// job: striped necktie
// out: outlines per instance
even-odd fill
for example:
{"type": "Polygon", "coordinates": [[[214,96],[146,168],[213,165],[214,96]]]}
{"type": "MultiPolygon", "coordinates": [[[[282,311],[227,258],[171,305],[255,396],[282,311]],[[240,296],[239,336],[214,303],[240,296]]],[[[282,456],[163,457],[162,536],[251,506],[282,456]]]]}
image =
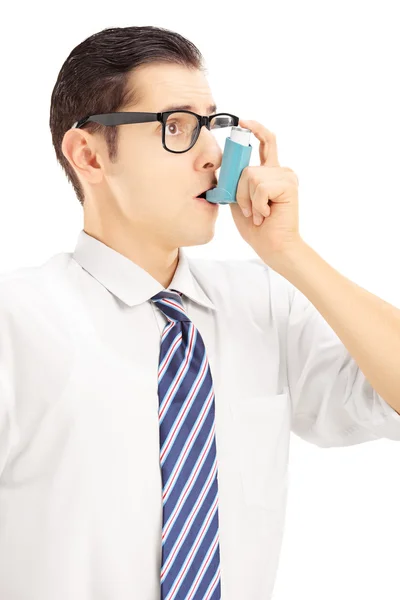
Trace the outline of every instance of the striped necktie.
{"type": "Polygon", "coordinates": [[[161,337],[158,376],[160,451],[163,497],[162,553],[160,578],[161,588],[161,600],[221,600],[218,505],[218,476],[215,435],[215,413],[213,383],[204,344],[200,334],[185,312],[181,298],[182,294],[175,290],[164,290],[150,298],[168,319],[161,337]]]}

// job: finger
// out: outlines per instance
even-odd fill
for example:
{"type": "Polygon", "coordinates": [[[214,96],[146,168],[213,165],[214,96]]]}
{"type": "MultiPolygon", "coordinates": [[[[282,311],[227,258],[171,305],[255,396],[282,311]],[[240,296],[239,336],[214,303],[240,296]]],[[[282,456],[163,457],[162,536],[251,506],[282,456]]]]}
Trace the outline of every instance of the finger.
{"type": "Polygon", "coordinates": [[[263,213],[259,209],[260,202],[259,198],[260,196],[260,192],[257,193],[257,189],[261,186],[253,181],[254,180],[249,179],[249,189],[251,200],[252,207],[253,221],[254,225],[259,225],[263,222],[264,218],[263,213]]]}
{"type": "Polygon", "coordinates": [[[249,186],[249,172],[248,168],[244,168],[239,179],[236,192],[236,200],[240,207],[245,217],[251,216],[252,212],[252,205],[249,186]]]}
{"type": "Polygon", "coordinates": [[[268,191],[269,189],[267,185],[263,183],[259,183],[256,187],[255,191],[252,197],[253,211],[256,210],[263,216],[266,217],[270,216],[271,208],[269,204],[269,200],[268,191]]]}
{"type": "Polygon", "coordinates": [[[278,158],[276,136],[259,122],[252,120],[247,120],[239,119],[239,126],[250,129],[260,143],[259,152],[261,165],[270,166],[280,166],[278,158]]]}

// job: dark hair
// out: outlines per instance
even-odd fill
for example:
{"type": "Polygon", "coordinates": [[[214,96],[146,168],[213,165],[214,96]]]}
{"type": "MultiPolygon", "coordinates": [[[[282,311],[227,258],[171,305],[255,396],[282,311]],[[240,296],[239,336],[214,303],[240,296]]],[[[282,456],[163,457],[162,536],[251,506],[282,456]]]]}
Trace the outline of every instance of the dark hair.
{"type": "MultiPolygon", "coordinates": [[[[57,159],[73,186],[82,207],[84,203],[84,192],[75,172],[61,150],[62,141],[65,133],[79,119],[87,115],[118,111],[139,101],[138,90],[128,87],[128,81],[133,70],[146,63],[174,63],[193,69],[206,70],[203,63],[203,56],[194,44],[176,32],[152,26],[131,26],[105,29],[87,38],[73,49],[62,66],[52,92],[49,123],[54,147],[57,159]]],[[[91,133],[101,132],[105,139],[110,160],[115,163],[118,153],[118,126],[106,126],[89,121],[84,127],[91,133]]]]}

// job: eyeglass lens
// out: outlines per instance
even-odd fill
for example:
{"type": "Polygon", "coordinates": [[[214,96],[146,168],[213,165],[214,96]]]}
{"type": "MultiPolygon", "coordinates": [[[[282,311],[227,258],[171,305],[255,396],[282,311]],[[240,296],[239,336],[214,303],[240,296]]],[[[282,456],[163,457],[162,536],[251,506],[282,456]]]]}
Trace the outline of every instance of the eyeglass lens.
{"type": "MultiPolygon", "coordinates": [[[[173,112],[168,118],[165,124],[165,144],[168,149],[177,152],[189,149],[198,133],[199,125],[197,118],[193,115],[189,113],[179,112],[173,112]]],[[[210,120],[210,131],[212,132],[221,148],[222,152],[224,149],[226,137],[229,137],[233,123],[233,119],[228,115],[220,115],[210,120]]]]}

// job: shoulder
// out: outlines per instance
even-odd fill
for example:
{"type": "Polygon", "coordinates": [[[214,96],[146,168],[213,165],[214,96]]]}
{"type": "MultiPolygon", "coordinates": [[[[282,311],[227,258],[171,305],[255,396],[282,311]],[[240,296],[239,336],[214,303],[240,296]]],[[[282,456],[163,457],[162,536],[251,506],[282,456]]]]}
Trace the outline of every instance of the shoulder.
{"type": "Polygon", "coordinates": [[[291,303],[295,289],[293,285],[259,258],[234,259],[189,258],[190,269],[197,280],[213,299],[224,298],[233,299],[238,298],[242,301],[247,301],[253,304],[260,302],[265,305],[265,301],[284,299],[291,303]]]}
{"type": "Polygon", "coordinates": [[[259,258],[255,258],[237,259],[190,258],[189,263],[191,271],[197,276],[213,283],[223,284],[229,286],[240,284],[244,286],[247,284],[251,286],[264,285],[266,284],[272,287],[280,286],[292,291],[295,287],[281,275],[270,267],[259,258]]]}
{"type": "Polygon", "coordinates": [[[54,276],[66,270],[71,259],[70,253],[57,253],[41,264],[27,267],[20,267],[15,269],[0,273],[0,306],[3,308],[24,304],[29,304],[34,298],[45,294],[46,284],[54,276]]]}
{"type": "Polygon", "coordinates": [[[60,289],[59,281],[66,281],[66,276],[71,260],[71,254],[66,252],[54,255],[41,264],[28,267],[23,267],[0,273],[0,332],[4,335],[22,333],[26,340],[31,332],[37,331],[38,324],[43,325],[46,318],[50,322],[52,315],[58,314],[59,303],[62,302],[62,295],[55,299],[52,289],[60,289]]]}

